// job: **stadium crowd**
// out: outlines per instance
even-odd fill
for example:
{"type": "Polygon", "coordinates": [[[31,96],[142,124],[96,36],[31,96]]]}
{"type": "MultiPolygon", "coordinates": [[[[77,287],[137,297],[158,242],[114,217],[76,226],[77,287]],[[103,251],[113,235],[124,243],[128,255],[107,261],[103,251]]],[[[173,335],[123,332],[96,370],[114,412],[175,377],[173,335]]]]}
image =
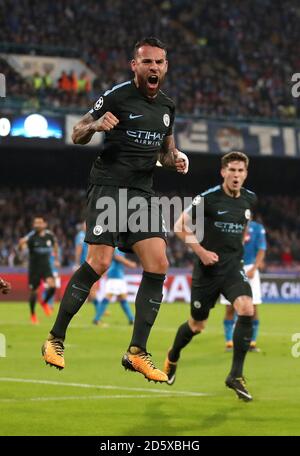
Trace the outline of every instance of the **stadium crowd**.
{"type": "MultiPolygon", "coordinates": [[[[130,75],[128,63],[134,41],[145,35],[157,35],[168,44],[170,65],[169,75],[166,82],[165,91],[175,100],[179,114],[191,114],[207,116],[222,116],[276,118],[296,118],[300,112],[299,99],[291,97],[291,76],[300,66],[300,8],[297,0],[223,0],[219,2],[184,0],[146,0],[138,2],[134,0],[121,1],[67,0],[60,2],[29,0],[0,0],[0,50],[4,51],[51,55],[77,55],[98,75],[91,90],[75,93],[62,89],[56,80],[51,87],[37,90],[31,80],[13,82],[18,77],[8,78],[8,94],[13,97],[24,97],[24,92],[33,105],[44,107],[66,107],[71,110],[77,108],[85,110],[101,92],[114,84],[127,79],[130,75]]],[[[0,71],[4,72],[0,61],[0,71]]]]}
{"type": "MultiPolygon", "coordinates": [[[[23,265],[26,258],[21,257],[16,247],[19,239],[30,231],[33,215],[43,215],[48,223],[49,228],[53,230],[57,237],[61,250],[62,266],[72,266],[74,262],[74,240],[78,227],[78,223],[84,219],[85,205],[85,191],[76,189],[63,189],[59,187],[49,189],[16,189],[12,191],[8,188],[0,189],[0,265],[18,266],[23,265]]],[[[256,219],[263,222],[267,232],[268,247],[266,261],[266,268],[300,268],[300,197],[280,196],[260,196],[256,219]]],[[[193,254],[172,232],[169,237],[168,248],[168,258],[172,267],[190,267],[193,260],[193,254]]]]}

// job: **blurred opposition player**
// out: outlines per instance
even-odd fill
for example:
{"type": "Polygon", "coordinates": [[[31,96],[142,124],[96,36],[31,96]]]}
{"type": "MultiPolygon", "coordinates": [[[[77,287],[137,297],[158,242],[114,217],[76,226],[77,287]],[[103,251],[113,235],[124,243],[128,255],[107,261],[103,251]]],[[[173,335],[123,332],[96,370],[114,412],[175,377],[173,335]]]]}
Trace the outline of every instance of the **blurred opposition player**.
{"type": "MultiPolygon", "coordinates": [[[[50,256],[50,264],[52,271],[55,283],[55,289],[56,291],[60,289],[61,285],[61,280],[59,274],[59,269],[61,261],[61,250],[59,246],[58,247],[57,252],[57,256],[55,255],[53,251],[52,252],[50,256]]],[[[42,298],[43,302],[44,302],[47,295],[47,291],[49,287],[48,283],[46,281],[43,285],[44,289],[42,293],[42,298]]],[[[55,292],[50,299],[49,298],[47,302],[53,311],[54,306],[54,302],[55,292]]]]}
{"type": "MultiPolygon", "coordinates": [[[[52,270],[55,283],[55,291],[56,293],[61,287],[61,279],[59,275],[59,269],[61,265],[62,254],[60,246],[58,244],[57,248],[57,252],[52,251],[50,255],[50,265],[52,270]]],[[[47,295],[47,291],[49,287],[46,281],[42,284],[44,288],[42,294],[42,300],[44,301],[47,295]]],[[[54,304],[55,292],[49,300],[47,302],[51,309],[52,311],[54,308],[54,304]]],[[[46,223],[45,225],[46,229],[48,226],[46,223]]]]}
{"type": "Polygon", "coordinates": [[[0,276],[0,291],[4,294],[8,294],[10,292],[11,288],[11,284],[2,278],[0,276]]]}
{"type": "Polygon", "coordinates": [[[144,272],[135,302],[136,312],[132,338],[127,351],[122,360],[122,364],[125,368],[142,373],[148,380],[167,381],[167,376],[153,365],[150,355],[146,349],[147,341],[161,304],[163,284],[168,266],[166,254],[166,235],[158,202],[152,199],[153,174],[158,158],[162,165],[175,169],[184,175],[188,170],[188,158],[176,149],[172,132],[175,112],[174,103],[159,89],[166,75],[168,65],[165,46],[156,38],[149,37],[140,41],[135,45],[131,68],[134,73],[134,79],[117,85],[100,97],[91,110],[75,125],[72,138],[75,144],[87,144],[96,132],[105,132],[104,150],[95,162],[91,172],[88,192],[86,241],[89,245],[87,259],[75,273],[68,284],[56,321],[43,347],[43,355],[46,362],[59,368],[64,368],[64,348],[63,343],[68,325],[85,301],[93,284],[100,278],[110,265],[115,247],[134,251],[140,259],[144,272]],[[132,222],[131,215],[135,214],[129,206],[135,200],[143,201],[142,209],[149,224],[149,228],[139,230],[131,229],[132,222]],[[109,209],[115,209],[112,226],[103,228],[103,220],[107,215],[107,209],[102,207],[109,198],[109,209]],[[117,216],[124,207],[128,210],[127,219],[117,216]],[[152,229],[152,223],[158,227],[156,231],[152,229]]]}
{"type": "Polygon", "coordinates": [[[88,249],[88,244],[83,240],[85,240],[86,230],[86,226],[85,222],[81,222],[78,227],[79,229],[76,235],[75,240],[75,269],[78,269],[86,260],[88,249]]]}
{"type": "Polygon", "coordinates": [[[182,214],[175,226],[175,231],[179,238],[188,243],[196,255],[193,271],[191,295],[191,315],[188,321],[182,324],[178,329],[173,345],[169,351],[165,363],[164,370],[168,377],[168,384],[173,384],[175,380],[175,374],[181,350],[191,341],[194,336],[203,330],[211,309],[215,304],[221,292],[232,303],[237,312],[238,316],[233,336],[234,347],[233,354],[233,360],[231,370],[225,382],[228,387],[234,389],[239,398],[248,401],[253,399],[247,390],[243,376],[243,364],[251,341],[253,308],[251,287],[242,266],[243,248],[243,235],[253,207],[256,201],[256,194],[242,187],[247,175],[249,161],[247,156],[240,152],[232,152],[222,156],[221,174],[223,178],[223,184],[210,189],[195,198],[192,205],[182,214]],[[204,198],[204,237],[201,244],[197,243],[196,238],[189,242],[193,237],[188,226],[189,220],[195,216],[195,208],[204,198]]]}
{"type": "MultiPolygon", "coordinates": [[[[248,225],[244,237],[244,270],[249,280],[252,291],[254,308],[254,312],[252,325],[253,329],[249,351],[258,352],[259,350],[256,345],[259,323],[257,307],[262,302],[260,277],[259,268],[261,267],[265,257],[266,247],[266,233],[263,225],[255,221],[251,220],[248,225]]],[[[226,308],[224,322],[224,331],[227,350],[232,350],[233,344],[234,309],[225,298],[221,296],[220,304],[226,304],[226,308]]]]}
{"type": "Polygon", "coordinates": [[[55,293],[55,282],[50,262],[51,253],[54,252],[55,257],[57,257],[58,251],[58,245],[55,236],[50,230],[46,229],[46,224],[43,217],[38,216],[33,219],[33,230],[19,241],[19,246],[20,250],[24,250],[27,246],[29,254],[29,288],[31,289],[29,300],[31,316],[31,322],[36,325],[37,319],[35,311],[37,296],[37,290],[40,284],[41,280],[43,280],[47,283],[48,287],[45,297],[42,303],[43,309],[47,316],[53,312],[47,303],[55,293]]]}
{"type": "Polygon", "coordinates": [[[105,296],[98,305],[95,318],[93,323],[97,325],[101,322],[101,318],[105,312],[107,307],[113,296],[117,297],[125,314],[128,319],[129,324],[133,324],[134,320],[134,315],[133,315],[127,300],[127,286],[125,278],[125,267],[134,268],[137,266],[135,262],[125,258],[125,254],[116,247],[111,265],[107,273],[107,280],[105,286],[105,296]]]}
{"type": "MultiPolygon", "coordinates": [[[[82,222],[79,226],[79,230],[75,238],[75,271],[86,261],[88,250],[88,245],[85,241],[86,231],[86,223],[82,222]]],[[[98,281],[92,285],[89,296],[95,307],[95,311],[97,311],[98,302],[97,297],[97,293],[99,286],[98,281]]]]}

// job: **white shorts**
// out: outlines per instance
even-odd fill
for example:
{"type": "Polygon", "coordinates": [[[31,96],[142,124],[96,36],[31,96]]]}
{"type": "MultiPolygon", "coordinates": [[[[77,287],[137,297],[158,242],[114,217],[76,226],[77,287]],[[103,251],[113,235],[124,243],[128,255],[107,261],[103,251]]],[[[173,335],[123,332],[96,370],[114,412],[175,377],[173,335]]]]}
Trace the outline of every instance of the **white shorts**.
{"type": "Polygon", "coordinates": [[[59,275],[58,276],[58,272],[54,272],[53,274],[55,281],[55,287],[57,288],[61,288],[61,279],[59,275]]]}
{"type": "MultiPolygon", "coordinates": [[[[261,304],[262,302],[261,286],[260,275],[259,270],[256,270],[252,279],[248,279],[251,287],[253,298],[253,304],[256,305],[261,304]]],[[[222,294],[220,297],[220,304],[226,305],[230,305],[229,300],[228,302],[222,294]]],[[[245,273],[253,267],[253,263],[252,265],[245,265],[244,267],[245,273]]]]}
{"type": "Polygon", "coordinates": [[[105,295],[110,294],[117,296],[120,295],[127,294],[127,285],[125,280],[123,279],[107,279],[106,283],[105,284],[105,295]]]}

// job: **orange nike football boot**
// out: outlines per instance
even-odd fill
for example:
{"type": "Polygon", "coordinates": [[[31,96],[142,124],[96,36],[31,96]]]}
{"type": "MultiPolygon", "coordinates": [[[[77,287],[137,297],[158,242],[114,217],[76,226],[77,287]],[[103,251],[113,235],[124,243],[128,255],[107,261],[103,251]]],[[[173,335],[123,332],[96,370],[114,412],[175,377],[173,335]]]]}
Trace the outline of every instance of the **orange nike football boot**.
{"type": "Polygon", "coordinates": [[[160,382],[167,382],[168,377],[165,373],[160,370],[156,368],[151,360],[151,354],[144,351],[137,347],[130,347],[129,351],[123,356],[122,360],[122,364],[126,370],[129,370],[143,374],[145,378],[149,381],[160,382]]]}
{"type": "Polygon", "coordinates": [[[45,361],[49,366],[54,366],[60,370],[65,367],[64,354],[64,350],[63,339],[56,338],[50,333],[48,338],[42,347],[42,354],[45,361]]]}

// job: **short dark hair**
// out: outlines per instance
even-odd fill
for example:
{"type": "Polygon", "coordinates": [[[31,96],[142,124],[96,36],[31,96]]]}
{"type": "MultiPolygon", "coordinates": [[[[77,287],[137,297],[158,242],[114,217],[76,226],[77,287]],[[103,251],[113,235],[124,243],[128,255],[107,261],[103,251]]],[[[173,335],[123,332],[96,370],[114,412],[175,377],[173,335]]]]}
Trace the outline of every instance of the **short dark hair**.
{"type": "Polygon", "coordinates": [[[248,157],[245,153],[237,151],[232,151],[222,156],[221,160],[221,164],[222,168],[225,168],[230,162],[235,161],[241,161],[245,163],[246,169],[248,169],[249,162],[249,158],[248,157]]]}
{"type": "Polygon", "coordinates": [[[155,37],[146,37],[136,42],[136,43],[134,47],[133,54],[134,59],[136,55],[139,48],[145,45],[151,46],[153,47],[157,47],[164,50],[167,55],[167,48],[165,44],[159,39],[155,37]]]}

